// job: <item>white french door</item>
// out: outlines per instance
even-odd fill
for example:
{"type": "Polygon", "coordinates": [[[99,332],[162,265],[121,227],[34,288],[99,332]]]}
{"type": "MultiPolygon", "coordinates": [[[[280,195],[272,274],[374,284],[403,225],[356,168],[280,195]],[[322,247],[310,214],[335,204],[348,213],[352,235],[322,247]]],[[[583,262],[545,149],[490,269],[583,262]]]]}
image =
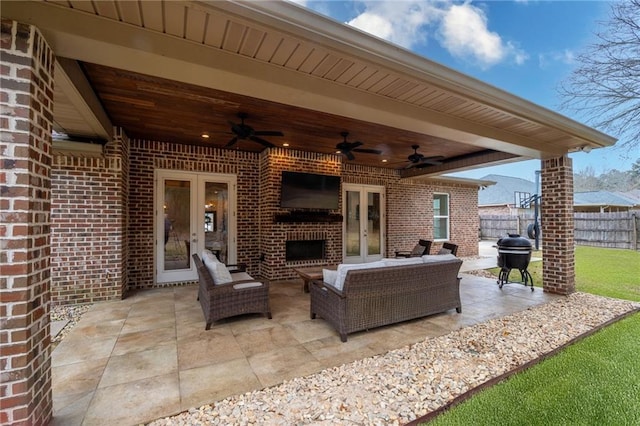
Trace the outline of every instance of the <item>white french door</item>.
{"type": "Polygon", "coordinates": [[[214,252],[223,263],[232,264],[236,262],[236,175],[211,174],[158,170],[156,174],[155,208],[156,250],[156,283],[164,283],[197,280],[197,274],[190,255],[195,253],[199,254],[206,248],[214,252]]]}
{"type": "Polygon", "coordinates": [[[385,208],[385,189],[381,186],[343,184],[343,211],[344,217],[343,242],[343,258],[345,263],[360,263],[378,260],[383,257],[385,236],[385,220],[384,216],[385,208]]]}

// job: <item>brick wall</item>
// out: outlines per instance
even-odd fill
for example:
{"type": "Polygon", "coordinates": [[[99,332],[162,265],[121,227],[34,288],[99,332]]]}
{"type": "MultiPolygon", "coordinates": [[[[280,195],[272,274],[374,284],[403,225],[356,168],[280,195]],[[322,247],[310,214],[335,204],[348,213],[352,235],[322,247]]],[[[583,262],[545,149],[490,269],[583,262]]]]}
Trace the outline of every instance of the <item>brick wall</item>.
{"type": "Polygon", "coordinates": [[[128,181],[127,152],[126,142],[116,128],[116,137],[105,146],[103,155],[87,156],[81,153],[65,152],[54,156],[52,175],[51,250],[52,282],[51,292],[53,304],[87,303],[122,298],[126,293],[128,280],[126,271],[127,255],[126,233],[128,181]]]}
{"type": "MultiPolygon", "coordinates": [[[[384,186],[386,190],[387,224],[386,256],[392,257],[397,250],[411,250],[417,243],[418,239],[433,240],[433,192],[450,194],[450,241],[459,245],[458,256],[472,256],[478,253],[477,239],[479,226],[479,218],[477,214],[477,186],[450,183],[433,179],[400,179],[398,172],[393,170],[347,164],[343,165],[343,182],[348,183],[384,186]]],[[[436,253],[441,247],[441,243],[435,242],[431,249],[431,253],[436,253]]]]}
{"type": "MultiPolygon", "coordinates": [[[[289,212],[280,208],[281,172],[285,170],[342,176],[344,183],[385,186],[387,194],[387,255],[392,257],[394,250],[411,249],[419,238],[433,239],[433,190],[449,193],[452,211],[451,240],[461,245],[459,256],[478,254],[473,240],[462,235],[477,235],[478,216],[469,214],[477,205],[477,187],[414,179],[400,179],[397,171],[379,168],[358,166],[343,162],[340,156],[274,148],[259,154],[239,151],[180,145],[164,142],[129,140],[120,132],[116,132],[121,143],[107,144],[104,158],[96,165],[96,160],[64,158],[56,162],[54,256],[56,275],[54,293],[57,303],[97,300],[124,295],[128,289],[153,288],[155,243],[154,212],[155,171],[160,169],[237,175],[237,195],[237,244],[238,262],[247,263],[249,273],[272,279],[295,278],[294,267],[338,263],[342,261],[342,223],[307,222],[301,223],[280,223],[275,220],[275,215],[289,212]],[[290,239],[326,240],[326,260],[285,261],[285,242],[290,239]],[[122,216],[114,226],[114,233],[119,232],[118,240],[112,240],[105,234],[90,229],[96,209],[103,210],[114,203],[119,203],[122,216]],[[88,246],[92,248],[81,256],[74,256],[74,252],[88,246]],[[117,259],[101,259],[104,253],[117,253],[117,259]],[[109,196],[104,200],[92,199],[94,193],[109,196]],[[108,158],[118,159],[117,165],[109,166],[108,158]],[[88,271],[84,277],[71,271],[88,271]],[[119,273],[114,273],[119,265],[124,265],[119,273]],[[64,227],[75,222],[77,228],[64,227]],[[115,242],[122,241],[121,248],[115,242]],[[91,205],[82,205],[83,200],[91,205]]],[[[341,214],[341,209],[331,213],[341,214]]]]}
{"type": "Polygon", "coordinates": [[[259,154],[233,150],[224,150],[199,146],[179,145],[165,142],[132,140],[130,146],[130,180],[128,236],[129,242],[128,251],[129,285],[131,289],[149,288],[154,286],[154,264],[155,242],[154,217],[154,172],[158,169],[207,173],[237,174],[237,226],[239,231],[237,238],[237,261],[247,264],[249,273],[259,275],[259,247],[258,243],[259,227],[258,221],[259,191],[259,154]]]}
{"type": "Polygon", "coordinates": [[[0,88],[0,154],[2,161],[0,176],[0,306],[0,424],[44,425],[51,420],[52,406],[49,318],[50,255],[50,186],[54,55],[39,31],[34,27],[3,19],[1,23],[0,53],[2,58],[0,88]]]}
{"type": "MultiPolygon", "coordinates": [[[[263,257],[260,272],[261,276],[270,279],[279,279],[292,278],[297,276],[293,270],[294,267],[319,265],[329,263],[339,263],[342,258],[342,223],[322,223],[314,222],[292,223],[278,223],[275,219],[275,215],[289,212],[279,207],[280,201],[281,173],[285,171],[304,172],[339,176],[341,171],[341,160],[339,156],[304,152],[277,148],[262,152],[260,163],[260,236],[260,253],[263,257]],[[327,241],[325,247],[326,259],[287,262],[285,258],[285,241],[296,240],[312,240],[319,239],[327,241]]],[[[340,210],[332,212],[339,214],[340,210]]]]}
{"type": "Polygon", "coordinates": [[[561,294],[569,294],[575,291],[574,225],[573,220],[573,183],[572,160],[566,156],[542,161],[541,185],[542,189],[541,220],[541,227],[543,231],[542,249],[544,253],[543,262],[543,283],[544,291],[561,294]]]}

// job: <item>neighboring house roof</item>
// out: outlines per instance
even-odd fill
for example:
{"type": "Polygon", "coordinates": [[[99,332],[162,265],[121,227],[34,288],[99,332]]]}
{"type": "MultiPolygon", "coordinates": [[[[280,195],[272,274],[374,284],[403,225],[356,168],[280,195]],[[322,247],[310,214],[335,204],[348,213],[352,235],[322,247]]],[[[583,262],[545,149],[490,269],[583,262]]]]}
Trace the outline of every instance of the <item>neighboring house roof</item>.
{"type": "Polygon", "coordinates": [[[633,201],[638,205],[640,205],[640,189],[635,189],[633,190],[624,192],[616,191],[613,193],[624,197],[625,197],[632,200],[633,201]]]}
{"type": "Polygon", "coordinates": [[[574,206],[606,206],[629,207],[633,207],[640,204],[638,201],[619,194],[607,191],[591,191],[589,192],[578,192],[574,193],[574,206]]]}
{"type": "Polygon", "coordinates": [[[489,186],[479,192],[478,199],[478,206],[511,205],[515,204],[515,192],[527,192],[532,195],[537,193],[535,183],[521,178],[491,174],[483,177],[481,180],[494,181],[495,185],[489,186]]]}

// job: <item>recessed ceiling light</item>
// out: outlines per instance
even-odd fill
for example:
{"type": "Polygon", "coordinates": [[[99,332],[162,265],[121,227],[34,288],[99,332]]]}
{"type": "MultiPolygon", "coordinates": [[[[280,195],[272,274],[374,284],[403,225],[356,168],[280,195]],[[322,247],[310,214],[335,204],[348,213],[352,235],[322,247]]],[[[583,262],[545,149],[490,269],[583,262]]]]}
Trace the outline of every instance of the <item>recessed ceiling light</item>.
{"type": "Polygon", "coordinates": [[[203,138],[208,139],[210,136],[208,134],[204,133],[200,136],[203,138]]]}
{"type": "Polygon", "coordinates": [[[382,162],[385,163],[389,160],[386,159],[382,159],[382,162]]]}
{"type": "Polygon", "coordinates": [[[289,147],[289,143],[285,143],[287,142],[283,143],[283,147],[289,147]]]}

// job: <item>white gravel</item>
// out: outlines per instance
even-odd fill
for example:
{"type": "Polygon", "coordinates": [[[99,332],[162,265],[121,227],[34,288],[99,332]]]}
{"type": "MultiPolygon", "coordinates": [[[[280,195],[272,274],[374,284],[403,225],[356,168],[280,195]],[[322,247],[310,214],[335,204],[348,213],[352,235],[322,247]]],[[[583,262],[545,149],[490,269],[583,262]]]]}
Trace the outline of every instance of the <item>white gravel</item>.
{"type": "Polygon", "coordinates": [[[447,404],[457,396],[487,381],[552,351],[576,337],[624,313],[640,308],[640,304],[581,293],[575,293],[567,297],[508,316],[465,328],[378,356],[357,361],[301,378],[297,378],[273,387],[230,397],[175,416],[154,421],[149,425],[343,425],[347,424],[370,425],[397,425],[409,422],[447,404]]]}

